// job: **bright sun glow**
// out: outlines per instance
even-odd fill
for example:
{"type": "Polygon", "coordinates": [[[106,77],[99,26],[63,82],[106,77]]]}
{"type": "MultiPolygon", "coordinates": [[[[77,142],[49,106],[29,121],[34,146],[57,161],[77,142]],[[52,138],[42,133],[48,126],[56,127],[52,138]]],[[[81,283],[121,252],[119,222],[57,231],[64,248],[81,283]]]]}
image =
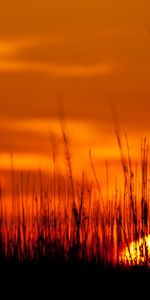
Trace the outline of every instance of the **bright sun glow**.
{"type": "Polygon", "coordinates": [[[132,266],[137,265],[139,266],[144,264],[147,262],[148,266],[150,263],[149,264],[150,248],[150,235],[147,236],[143,238],[141,238],[137,241],[130,242],[132,243],[122,251],[120,255],[120,263],[125,265],[132,266]]]}

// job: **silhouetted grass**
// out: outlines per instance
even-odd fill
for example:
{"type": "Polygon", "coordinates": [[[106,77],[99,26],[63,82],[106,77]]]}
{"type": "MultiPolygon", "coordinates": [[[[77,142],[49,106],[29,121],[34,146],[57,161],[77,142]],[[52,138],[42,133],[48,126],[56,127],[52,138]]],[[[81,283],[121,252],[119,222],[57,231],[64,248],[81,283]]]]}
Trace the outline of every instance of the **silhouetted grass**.
{"type": "Polygon", "coordinates": [[[127,155],[125,155],[120,134],[116,131],[118,144],[120,151],[124,177],[124,187],[120,194],[116,193],[114,199],[109,199],[109,194],[107,190],[107,199],[104,198],[95,169],[91,151],[89,154],[90,162],[95,181],[94,184],[86,181],[84,171],[82,174],[81,182],[77,182],[74,178],[72,166],[70,150],[66,133],[62,130],[65,153],[65,159],[68,170],[68,176],[59,178],[56,174],[56,169],[55,165],[56,161],[55,150],[53,154],[54,169],[48,185],[44,182],[43,173],[39,171],[38,182],[35,183],[30,173],[28,173],[25,181],[23,173],[20,174],[19,185],[15,181],[15,176],[13,166],[13,158],[11,158],[12,164],[12,176],[11,213],[8,215],[5,208],[6,202],[3,192],[2,186],[0,184],[0,266],[1,270],[9,268],[26,269],[26,268],[35,269],[39,266],[42,268],[48,268],[52,272],[57,269],[66,270],[98,272],[119,270],[123,272],[127,270],[133,271],[138,269],[141,264],[141,270],[148,269],[150,262],[150,253],[145,238],[149,232],[149,196],[148,192],[149,188],[148,175],[148,149],[146,139],[141,143],[141,179],[140,184],[141,192],[137,191],[136,183],[137,181],[137,174],[133,172],[133,167],[130,155],[128,140],[126,135],[126,141],[127,155]],[[134,249],[134,259],[130,245],[133,240],[137,246],[141,237],[143,241],[141,252],[141,262],[135,255],[138,249],[134,249]],[[122,257],[121,254],[123,249],[127,249],[122,257]],[[39,192],[36,192],[35,185],[38,185],[39,192]],[[33,196],[29,195],[29,186],[33,196]]]}

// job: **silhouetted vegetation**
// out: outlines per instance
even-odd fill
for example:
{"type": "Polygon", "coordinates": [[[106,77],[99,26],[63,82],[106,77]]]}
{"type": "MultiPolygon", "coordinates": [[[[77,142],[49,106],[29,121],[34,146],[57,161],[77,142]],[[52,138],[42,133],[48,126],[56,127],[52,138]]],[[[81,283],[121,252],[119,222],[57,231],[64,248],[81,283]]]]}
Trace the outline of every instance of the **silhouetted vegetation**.
{"type": "Polygon", "coordinates": [[[138,182],[136,170],[132,164],[127,135],[126,137],[127,155],[124,155],[124,149],[120,134],[116,132],[121,158],[122,165],[124,176],[124,187],[119,193],[117,188],[112,199],[104,199],[95,169],[91,151],[89,154],[89,158],[94,178],[94,182],[88,182],[83,171],[81,182],[77,182],[74,178],[68,140],[63,130],[63,137],[65,153],[65,159],[68,171],[68,176],[57,176],[55,166],[56,161],[55,148],[53,154],[53,159],[54,171],[49,180],[49,185],[45,184],[42,172],[39,170],[38,181],[39,194],[35,190],[35,183],[31,175],[28,173],[25,180],[23,173],[20,173],[19,184],[15,183],[14,171],[12,166],[12,177],[11,210],[9,214],[6,211],[5,207],[7,200],[4,194],[2,184],[0,187],[0,269],[12,266],[19,268],[33,267],[34,269],[38,265],[56,270],[57,266],[63,270],[96,270],[100,272],[106,270],[126,270],[141,266],[147,268],[150,262],[150,251],[146,238],[149,233],[149,192],[148,169],[148,148],[146,138],[141,142],[141,180],[138,182]],[[130,245],[134,240],[134,256],[130,245]],[[29,193],[29,184],[30,186],[30,196],[29,193]],[[136,253],[140,251],[140,255],[136,253]]]}

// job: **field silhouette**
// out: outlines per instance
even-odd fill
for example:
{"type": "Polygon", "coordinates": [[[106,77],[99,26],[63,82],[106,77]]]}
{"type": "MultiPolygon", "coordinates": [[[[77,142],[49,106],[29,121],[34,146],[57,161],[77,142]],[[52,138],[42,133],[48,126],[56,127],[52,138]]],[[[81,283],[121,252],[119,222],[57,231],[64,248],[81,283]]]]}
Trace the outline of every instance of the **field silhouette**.
{"type": "Polygon", "coordinates": [[[93,174],[94,181],[90,182],[86,180],[85,172],[82,172],[82,177],[81,181],[75,179],[73,175],[72,162],[67,135],[62,128],[62,134],[65,153],[65,160],[67,167],[68,175],[64,176],[57,176],[55,166],[56,161],[55,148],[53,155],[53,172],[49,181],[49,185],[45,184],[42,170],[39,170],[38,181],[34,182],[32,173],[27,175],[26,181],[22,172],[19,174],[18,181],[15,181],[15,176],[13,168],[13,156],[12,161],[11,179],[12,189],[9,201],[9,214],[6,208],[8,200],[4,194],[2,183],[0,187],[0,268],[29,268],[40,266],[51,270],[51,271],[59,269],[64,270],[91,270],[99,272],[113,270],[131,270],[136,267],[146,268],[148,270],[150,262],[150,239],[148,236],[150,227],[149,208],[149,190],[148,167],[148,145],[145,137],[141,143],[141,175],[138,179],[130,156],[129,145],[127,136],[125,136],[126,142],[127,155],[124,155],[124,148],[120,134],[116,130],[117,141],[119,146],[124,177],[124,184],[121,191],[114,190],[114,197],[105,199],[103,196],[98,176],[96,173],[91,150],[89,153],[89,160],[93,174]],[[39,193],[36,192],[35,183],[38,187],[39,193]],[[32,193],[28,193],[29,185],[32,193]]]}

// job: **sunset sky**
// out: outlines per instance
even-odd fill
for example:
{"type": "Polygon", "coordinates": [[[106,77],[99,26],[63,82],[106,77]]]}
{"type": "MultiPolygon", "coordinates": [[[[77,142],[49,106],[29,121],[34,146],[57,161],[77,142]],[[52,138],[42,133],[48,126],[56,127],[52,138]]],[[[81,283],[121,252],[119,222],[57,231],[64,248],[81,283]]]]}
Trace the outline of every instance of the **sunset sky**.
{"type": "Polygon", "coordinates": [[[6,0],[1,3],[0,16],[0,145],[0,168],[6,168],[10,166],[9,154],[14,153],[16,168],[44,167],[46,159],[49,159],[50,151],[49,134],[56,133],[59,146],[60,128],[58,117],[59,106],[63,109],[66,119],[66,125],[70,138],[73,156],[77,168],[86,167],[89,149],[93,149],[93,155],[97,165],[107,159],[114,162],[118,160],[119,154],[114,133],[114,129],[109,101],[114,102],[122,132],[128,133],[132,154],[136,157],[140,150],[140,138],[146,135],[150,138],[150,123],[149,119],[150,105],[150,86],[149,82],[150,72],[150,0],[140,0],[108,0],[104,1],[96,0],[58,0],[54,1],[46,0],[22,0],[6,0]]]}

